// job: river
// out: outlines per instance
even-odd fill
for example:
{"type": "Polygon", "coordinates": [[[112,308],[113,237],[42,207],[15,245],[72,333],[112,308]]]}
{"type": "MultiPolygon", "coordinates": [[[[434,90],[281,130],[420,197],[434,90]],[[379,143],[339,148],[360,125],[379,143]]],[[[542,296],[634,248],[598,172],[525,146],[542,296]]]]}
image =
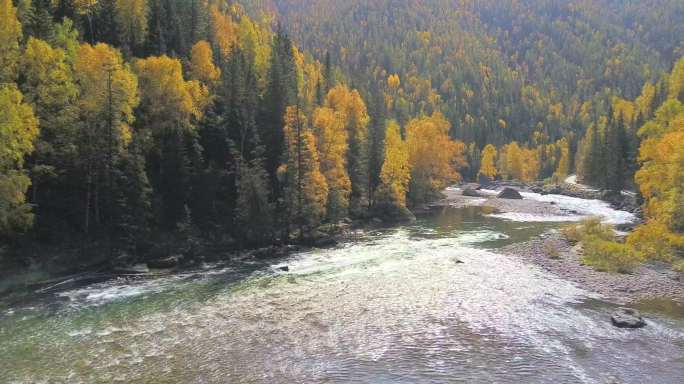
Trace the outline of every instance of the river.
{"type": "Polygon", "coordinates": [[[610,324],[611,303],[516,257],[496,252],[505,245],[527,240],[559,225],[552,222],[525,222],[490,214],[484,208],[443,208],[409,226],[373,231],[341,247],[296,253],[284,260],[235,262],[149,279],[120,279],[44,295],[32,295],[0,301],[0,381],[11,383],[44,382],[93,383],[454,383],[607,383],[684,383],[684,316],[679,312],[646,311],[648,326],[640,330],[619,330],[610,324]],[[289,273],[278,270],[287,264],[289,273]]]}

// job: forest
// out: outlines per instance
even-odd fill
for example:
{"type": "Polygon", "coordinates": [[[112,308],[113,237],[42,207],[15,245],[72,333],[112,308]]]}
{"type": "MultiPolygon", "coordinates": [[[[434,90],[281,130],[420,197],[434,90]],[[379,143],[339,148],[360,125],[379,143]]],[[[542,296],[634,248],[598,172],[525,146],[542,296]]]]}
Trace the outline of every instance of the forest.
{"type": "Polygon", "coordinates": [[[411,209],[436,199],[445,187],[462,180],[511,180],[558,183],[575,172],[583,183],[611,191],[636,190],[643,199],[645,221],[623,245],[644,258],[675,259],[684,245],[684,64],[684,3],[676,0],[520,1],[435,0],[321,1],[293,0],[0,0],[0,257],[28,264],[47,248],[73,252],[78,263],[130,263],[153,253],[175,251],[191,257],[209,248],[243,249],[278,244],[314,242],[320,231],[348,219],[398,221],[412,218],[411,209]]]}

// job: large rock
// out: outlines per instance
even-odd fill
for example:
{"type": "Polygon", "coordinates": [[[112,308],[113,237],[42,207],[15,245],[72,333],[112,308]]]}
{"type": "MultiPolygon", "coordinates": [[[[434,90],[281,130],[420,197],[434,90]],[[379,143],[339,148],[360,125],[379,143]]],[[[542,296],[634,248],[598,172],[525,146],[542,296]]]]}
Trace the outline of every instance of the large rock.
{"type": "Polygon", "coordinates": [[[468,187],[464,189],[462,193],[463,196],[474,197],[482,197],[482,195],[476,190],[471,187],[468,187]]]}
{"type": "Polygon", "coordinates": [[[509,199],[522,200],[523,198],[521,194],[516,190],[512,188],[508,187],[506,187],[499,193],[498,198],[505,199],[509,199]]]}
{"type": "Polygon", "coordinates": [[[611,321],[613,325],[619,328],[641,328],[647,325],[643,319],[638,311],[630,308],[620,308],[614,312],[611,317],[611,321]]]}

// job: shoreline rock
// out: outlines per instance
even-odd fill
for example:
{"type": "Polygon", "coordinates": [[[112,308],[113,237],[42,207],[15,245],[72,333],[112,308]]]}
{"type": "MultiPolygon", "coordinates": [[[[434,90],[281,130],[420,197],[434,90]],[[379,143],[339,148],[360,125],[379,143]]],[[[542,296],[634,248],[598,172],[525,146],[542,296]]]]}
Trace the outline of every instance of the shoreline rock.
{"type": "Polygon", "coordinates": [[[623,307],[615,311],[611,316],[611,321],[614,326],[620,328],[627,328],[634,329],[646,327],[646,323],[638,311],[630,308],[623,307]]]}

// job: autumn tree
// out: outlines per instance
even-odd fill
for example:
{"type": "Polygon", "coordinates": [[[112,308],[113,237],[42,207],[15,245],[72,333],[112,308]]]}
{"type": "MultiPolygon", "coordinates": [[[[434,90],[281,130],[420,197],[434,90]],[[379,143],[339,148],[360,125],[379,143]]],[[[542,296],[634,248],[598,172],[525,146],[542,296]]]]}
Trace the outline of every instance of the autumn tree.
{"type": "Polygon", "coordinates": [[[481,166],[477,177],[484,177],[489,180],[493,180],[497,175],[496,163],[497,151],[496,147],[491,144],[486,145],[481,153],[481,166]]]}
{"type": "Polygon", "coordinates": [[[31,182],[22,169],[26,158],[34,149],[34,143],[38,133],[38,122],[33,113],[31,106],[25,103],[21,92],[13,85],[0,85],[0,237],[9,237],[30,227],[33,221],[33,216],[30,205],[27,204],[25,194],[31,182]]]}
{"type": "Polygon", "coordinates": [[[279,170],[279,175],[285,180],[285,198],[289,220],[299,232],[300,239],[304,237],[318,226],[325,216],[328,194],[328,187],[325,177],[320,171],[320,166],[315,136],[311,129],[307,125],[307,118],[297,106],[289,106],[286,111],[284,132],[286,140],[286,161],[279,170]]]}
{"type": "Polygon", "coordinates": [[[448,185],[461,179],[461,174],[457,171],[466,165],[464,156],[465,144],[459,141],[452,140],[449,136],[450,124],[441,113],[436,112],[432,115],[411,120],[406,127],[406,139],[409,150],[409,162],[411,169],[411,179],[409,195],[413,204],[424,203],[437,195],[448,185]]]}
{"type": "Polygon", "coordinates": [[[212,5],[210,9],[213,43],[218,47],[221,57],[225,59],[229,56],[234,46],[237,45],[237,27],[230,14],[223,13],[216,5],[212,5]]]}
{"type": "Polygon", "coordinates": [[[390,217],[394,219],[403,219],[411,216],[407,208],[406,199],[411,178],[411,168],[409,160],[409,149],[407,143],[402,139],[400,127],[396,121],[391,120],[387,122],[385,138],[384,160],[380,176],[380,184],[376,193],[375,209],[380,215],[390,217]]]}
{"type": "Polygon", "coordinates": [[[359,215],[368,204],[367,197],[369,180],[368,163],[369,157],[368,134],[369,116],[365,103],[357,90],[349,90],[345,85],[339,85],[330,90],[326,98],[325,105],[337,113],[343,121],[344,128],[347,132],[348,142],[347,167],[349,176],[351,180],[351,200],[350,205],[352,214],[359,215]]]}
{"type": "Polygon", "coordinates": [[[133,111],[139,102],[136,77],[125,63],[119,51],[106,44],[100,43],[94,46],[87,44],[81,45],[74,67],[80,95],[78,105],[83,124],[79,158],[82,162],[81,166],[85,175],[84,220],[83,228],[88,234],[93,218],[96,225],[103,223],[106,209],[102,205],[113,206],[111,188],[103,189],[111,186],[113,167],[118,157],[132,137],[131,125],[134,120],[133,111]]]}
{"type": "Polygon", "coordinates": [[[563,181],[569,175],[570,171],[570,152],[569,143],[566,138],[563,138],[558,141],[559,146],[560,156],[557,167],[553,175],[558,181],[563,181]]]}
{"type": "Polygon", "coordinates": [[[327,212],[328,218],[333,221],[337,220],[346,216],[349,208],[349,200],[351,192],[351,181],[347,172],[348,133],[345,126],[344,115],[327,107],[320,107],[314,112],[313,125],[320,157],[320,165],[321,171],[325,177],[329,190],[327,212]]]}
{"type": "Polygon", "coordinates": [[[20,61],[20,72],[23,80],[21,86],[26,102],[32,105],[41,127],[41,131],[36,144],[36,151],[29,164],[32,180],[32,202],[39,205],[41,210],[55,203],[54,199],[39,200],[39,189],[44,182],[49,184],[45,186],[50,189],[50,184],[70,182],[66,173],[75,171],[78,151],[78,112],[78,101],[79,91],[74,79],[71,67],[67,64],[64,50],[53,48],[46,42],[30,37],[20,61]]]}
{"type": "Polygon", "coordinates": [[[207,85],[213,85],[220,78],[221,72],[219,68],[214,63],[214,57],[211,45],[206,41],[202,40],[199,41],[192,47],[190,55],[189,72],[189,79],[200,81],[200,82],[207,85]]]}
{"type": "Polygon", "coordinates": [[[13,82],[17,75],[17,66],[20,53],[19,43],[22,37],[22,27],[17,17],[17,10],[13,5],[12,0],[0,0],[0,84],[13,82]]]}
{"type": "Polygon", "coordinates": [[[193,160],[196,166],[200,155],[197,141],[195,121],[202,116],[207,100],[207,90],[197,81],[186,81],[183,77],[180,60],[165,56],[160,56],[137,60],[134,64],[134,69],[138,76],[141,96],[140,110],[143,116],[140,120],[140,126],[149,131],[154,141],[148,149],[148,159],[155,167],[150,176],[153,185],[161,194],[165,222],[172,227],[184,217],[189,197],[193,160]]]}

